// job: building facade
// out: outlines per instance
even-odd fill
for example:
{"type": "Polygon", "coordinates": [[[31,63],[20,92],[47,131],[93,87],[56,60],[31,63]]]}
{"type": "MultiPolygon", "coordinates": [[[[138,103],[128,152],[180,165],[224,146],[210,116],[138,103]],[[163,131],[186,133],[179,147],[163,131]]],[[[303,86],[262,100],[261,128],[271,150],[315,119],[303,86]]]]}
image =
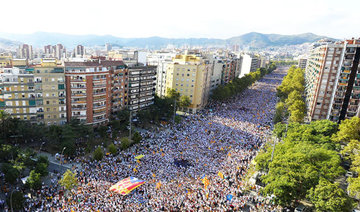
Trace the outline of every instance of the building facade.
{"type": "Polygon", "coordinates": [[[166,52],[160,51],[162,52],[154,52],[148,55],[147,58],[147,65],[154,66],[158,67],[157,68],[156,83],[156,92],[157,96],[162,97],[166,96],[166,81],[167,65],[171,63],[173,58],[176,56],[176,53],[170,52],[166,52]]]}
{"type": "Polygon", "coordinates": [[[206,105],[208,100],[210,87],[211,73],[210,68],[211,68],[210,64],[206,64],[203,59],[194,55],[176,55],[172,63],[168,65],[168,69],[166,78],[166,90],[170,89],[174,89],[179,92],[181,96],[184,95],[190,97],[191,104],[188,109],[189,112],[195,113],[206,105]]]}
{"type": "Polygon", "coordinates": [[[43,59],[41,64],[39,65],[30,66],[29,69],[33,70],[34,75],[35,97],[36,104],[37,108],[37,119],[38,123],[43,123],[49,125],[55,125],[64,124],[66,121],[66,104],[65,81],[64,66],[60,65],[55,59],[43,59]]]}
{"type": "Polygon", "coordinates": [[[65,62],[66,94],[67,92],[67,121],[74,119],[78,119],[81,123],[95,125],[99,125],[108,122],[111,110],[111,74],[109,69],[97,61],[88,61],[86,62],[65,62]]]}
{"type": "Polygon", "coordinates": [[[308,112],[308,119],[310,120],[328,119],[332,121],[340,121],[355,116],[359,116],[360,94],[360,70],[359,66],[360,50],[360,39],[352,39],[339,42],[322,45],[312,50],[308,60],[305,73],[306,89],[306,100],[308,112]]]}
{"type": "Polygon", "coordinates": [[[34,76],[34,69],[20,69],[15,67],[13,68],[4,68],[0,69],[0,109],[5,111],[13,117],[23,120],[28,120],[36,123],[37,117],[37,108],[35,95],[34,76]]]}
{"type": "Polygon", "coordinates": [[[128,76],[129,85],[128,86],[128,103],[130,111],[137,111],[145,108],[153,104],[154,104],[155,93],[156,85],[156,66],[141,66],[137,67],[130,67],[128,71],[129,75],[128,76]]]}

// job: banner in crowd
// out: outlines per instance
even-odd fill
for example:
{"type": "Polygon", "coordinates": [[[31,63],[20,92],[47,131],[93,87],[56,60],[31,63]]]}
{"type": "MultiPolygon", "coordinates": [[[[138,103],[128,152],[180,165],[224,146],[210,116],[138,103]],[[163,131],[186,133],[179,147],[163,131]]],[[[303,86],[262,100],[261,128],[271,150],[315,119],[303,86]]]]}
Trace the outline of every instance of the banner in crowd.
{"type": "Polygon", "coordinates": [[[128,194],[133,190],[145,183],[145,181],[140,180],[134,177],[129,177],[120,181],[112,186],[111,186],[109,190],[123,195],[127,195],[128,194]]]}

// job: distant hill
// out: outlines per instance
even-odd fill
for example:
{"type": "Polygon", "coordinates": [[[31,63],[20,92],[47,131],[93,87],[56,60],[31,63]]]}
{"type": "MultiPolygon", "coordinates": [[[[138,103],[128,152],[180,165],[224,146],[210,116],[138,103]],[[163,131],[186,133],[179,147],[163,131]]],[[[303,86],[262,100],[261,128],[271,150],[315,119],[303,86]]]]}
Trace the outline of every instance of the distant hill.
{"type": "Polygon", "coordinates": [[[0,38],[0,49],[12,49],[16,48],[21,44],[20,42],[6,39],[0,38]]]}
{"type": "MultiPolygon", "coordinates": [[[[29,34],[20,34],[0,33],[0,37],[7,39],[6,42],[9,43],[7,40],[17,41],[14,43],[19,43],[18,41],[32,45],[36,47],[42,47],[49,44],[53,45],[60,43],[64,45],[68,48],[72,48],[79,44],[86,46],[102,46],[106,43],[110,43],[116,46],[148,48],[152,49],[165,47],[168,45],[181,46],[185,45],[196,46],[221,46],[238,44],[243,47],[262,48],[272,46],[294,45],[301,44],[308,42],[313,42],[327,37],[317,35],[310,33],[294,35],[265,34],[254,32],[248,33],[240,36],[227,39],[192,38],[183,38],[178,39],[157,37],[139,38],[122,38],[109,35],[72,35],[59,33],[39,32],[29,34]]],[[[3,43],[0,39],[0,45],[3,43]]]]}
{"type": "Polygon", "coordinates": [[[255,48],[262,48],[272,46],[296,45],[297,45],[309,42],[314,42],[319,40],[323,38],[327,38],[329,37],[316,35],[312,33],[307,33],[295,35],[290,35],[268,34],[264,34],[255,32],[251,32],[237,37],[233,37],[227,40],[229,44],[237,44],[241,46],[247,46],[255,48]]]}

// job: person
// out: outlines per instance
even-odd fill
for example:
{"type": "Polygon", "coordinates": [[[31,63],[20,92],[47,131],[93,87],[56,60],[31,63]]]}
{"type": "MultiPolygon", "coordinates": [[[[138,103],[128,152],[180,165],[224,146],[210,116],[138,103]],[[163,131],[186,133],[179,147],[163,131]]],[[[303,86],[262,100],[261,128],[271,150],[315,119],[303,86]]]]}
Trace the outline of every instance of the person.
{"type": "MultiPolygon", "coordinates": [[[[43,186],[41,192],[28,201],[26,211],[142,211],[150,210],[155,211],[240,211],[249,206],[253,210],[272,211],[277,207],[266,197],[255,197],[245,192],[246,185],[244,180],[251,162],[265,143],[266,135],[270,133],[272,125],[272,116],[276,102],[276,87],[280,79],[271,79],[272,73],[268,78],[260,79],[244,92],[221,103],[217,102],[210,102],[206,109],[183,118],[182,122],[172,125],[166,130],[147,131],[140,134],[146,139],[115,156],[108,155],[98,162],[92,161],[83,157],[74,160],[81,162],[81,166],[75,168],[78,179],[78,189],[74,189],[65,196],[60,192],[62,188],[56,183],[51,187],[43,186]],[[123,196],[109,191],[110,186],[130,175],[147,182],[127,195],[123,196]],[[209,183],[206,187],[201,179],[205,175],[209,183]],[[141,154],[145,156],[138,161],[134,157],[141,154]],[[218,176],[219,171],[224,174],[224,179],[218,176]],[[232,194],[232,199],[228,202],[227,195],[232,194]]],[[[254,187],[255,192],[259,192],[259,187],[254,187]]]]}

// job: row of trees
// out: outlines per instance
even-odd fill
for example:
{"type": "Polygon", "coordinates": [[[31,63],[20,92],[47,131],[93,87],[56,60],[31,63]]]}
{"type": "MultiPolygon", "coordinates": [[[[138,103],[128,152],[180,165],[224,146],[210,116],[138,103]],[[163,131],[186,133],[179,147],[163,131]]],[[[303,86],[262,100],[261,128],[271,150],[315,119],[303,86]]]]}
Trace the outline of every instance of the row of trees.
{"type": "MultiPolygon", "coordinates": [[[[262,191],[265,195],[275,195],[275,200],[277,204],[284,206],[288,206],[299,200],[307,199],[312,202],[318,211],[351,211],[355,203],[340,186],[337,180],[345,174],[345,169],[341,166],[342,160],[339,154],[343,142],[347,143],[342,153],[353,160],[352,171],[359,171],[359,154],[360,122],[359,117],[344,121],[339,126],[335,123],[327,120],[315,121],[308,124],[301,124],[294,121],[288,125],[277,123],[274,129],[274,134],[283,141],[274,146],[268,144],[264,150],[259,153],[255,160],[257,170],[267,173],[260,178],[266,186],[262,191]]],[[[359,193],[359,177],[348,178],[350,194],[358,197],[359,193]]]]}
{"type": "MultiPolygon", "coordinates": [[[[5,183],[13,185],[12,187],[16,185],[17,188],[30,189],[37,190],[41,188],[42,184],[43,177],[48,176],[48,168],[49,162],[47,158],[43,156],[37,157],[35,153],[30,149],[22,149],[12,145],[0,144],[0,157],[1,171],[4,175],[5,179],[5,183]],[[21,178],[26,176],[29,172],[30,173],[26,181],[24,186],[20,181],[21,178]]],[[[23,207],[24,201],[24,193],[17,191],[10,191],[13,192],[12,205],[15,210],[19,210],[23,207]]],[[[7,199],[8,205],[10,205],[9,199],[7,199]]]]}
{"type": "Polygon", "coordinates": [[[288,70],[287,74],[284,78],[281,85],[277,89],[277,95],[280,99],[276,106],[276,110],[274,118],[274,122],[276,123],[280,122],[289,117],[289,122],[297,122],[302,123],[304,120],[306,111],[306,107],[305,102],[303,97],[305,88],[304,70],[293,66],[288,70]]]}
{"type": "Polygon", "coordinates": [[[251,85],[256,81],[260,79],[260,78],[276,69],[276,67],[272,62],[267,69],[265,68],[259,68],[256,72],[252,72],[248,74],[247,74],[241,78],[236,78],[232,81],[226,85],[222,85],[213,90],[211,98],[218,101],[222,101],[227,99],[243,91],[251,85]]]}

